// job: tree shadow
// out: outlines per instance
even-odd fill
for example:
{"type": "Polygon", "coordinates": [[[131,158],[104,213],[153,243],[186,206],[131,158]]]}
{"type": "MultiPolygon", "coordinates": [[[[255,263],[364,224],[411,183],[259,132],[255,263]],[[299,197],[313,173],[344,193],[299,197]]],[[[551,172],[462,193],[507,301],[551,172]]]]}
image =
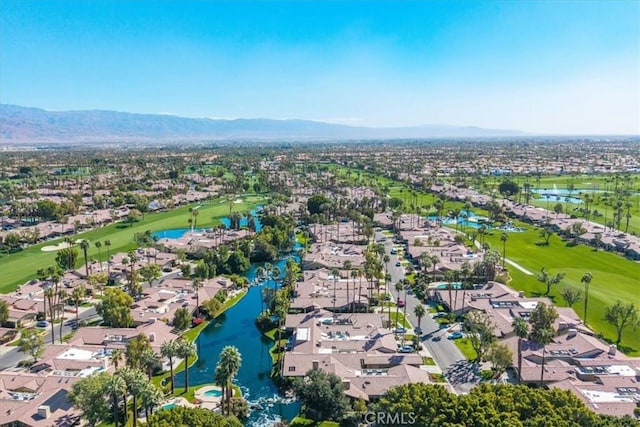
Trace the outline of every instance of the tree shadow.
{"type": "Polygon", "coordinates": [[[474,383],[479,381],[480,377],[480,364],[474,361],[460,360],[450,366],[444,374],[445,378],[453,385],[463,383],[474,383]]]}
{"type": "Polygon", "coordinates": [[[634,353],[638,351],[636,348],[624,345],[620,345],[616,348],[625,354],[634,353]]]}

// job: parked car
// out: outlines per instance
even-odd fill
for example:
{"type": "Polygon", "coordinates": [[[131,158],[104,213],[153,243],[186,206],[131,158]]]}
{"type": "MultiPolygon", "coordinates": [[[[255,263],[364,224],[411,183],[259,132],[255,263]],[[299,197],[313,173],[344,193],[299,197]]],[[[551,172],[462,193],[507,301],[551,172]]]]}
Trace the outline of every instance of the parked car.
{"type": "Polygon", "coordinates": [[[415,334],[420,335],[421,335],[423,331],[422,330],[420,327],[418,327],[414,328],[414,330],[415,334]]]}
{"type": "Polygon", "coordinates": [[[405,306],[405,304],[404,300],[398,299],[397,304],[397,306],[401,308],[405,306]]]}
{"type": "Polygon", "coordinates": [[[402,353],[410,353],[414,352],[414,349],[412,345],[404,345],[403,347],[399,349],[399,352],[402,353]]]}
{"type": "Polygon", "coordinates": [[[406,328],[402,326],[398,326],[397,328],[396,326],[395,332],[398,333],[404,333],[406,332],[406,328]]]}
{"type": "Polygon", "coordinates": [[[66,322],[66,325],[71,327],[72,330],[77,330],[79,325],[78,324],[75,319],[73,319],[66,322]]]}
{"type": "Polygon", "coordinates": [[[49,322],[45,320],[41,320],[36,323],[36,325],[37,327],[44,328],[48,326],[49,326],[49,322]]]}
{"type": "Polygon", "coordinates": [[[397,254],[397,253],[396,249],[391,249],[390,253],[393,255],[397,254]]]}
{"type": "Polygon", "coordinates": [[[458,339],[463,338],[463,333],[458,331],[452,333],[450,333],[447,338],[450,340],[458,339]]]}

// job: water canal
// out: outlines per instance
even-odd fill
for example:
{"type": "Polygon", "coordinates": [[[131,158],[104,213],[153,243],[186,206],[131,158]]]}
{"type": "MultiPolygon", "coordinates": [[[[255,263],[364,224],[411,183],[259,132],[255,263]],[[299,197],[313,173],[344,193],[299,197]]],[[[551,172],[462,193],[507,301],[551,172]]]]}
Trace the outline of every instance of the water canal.
{"type": "MultiPolygon", "coordinates": [[[[219,353],[225,346],[230,345],[237,347],[242,356],[242,366],[237,376],[236,380],[250,406],[258,404],[264,409],[251,409],[250,418],[245,424],[249,426],[270,426],[279,419],[291,420],[299,411],[301,405],[297,402],[292,402],[279,396],[276,388],[270,377],[272,365],[269,349],[273,344],[271,340],[263,336],[253,322],[261,311],[261,291],[264,286],[274,286],[273,281],[250,287],[246,296],[235,305],[209,324],[200,334],[196,341],[199,357],[197,361],[189,370],[190,385],[193,386],[212,382],[219,353]]],[[[255,277],[256,270],[259,264],[253,264],[245,275],[251,282],[255,277]]],[[[176,375],[176,387],[184,387],[184,372],[176,375]]],[[[286,258],[274,263],[284,272],[286,258]]]]}

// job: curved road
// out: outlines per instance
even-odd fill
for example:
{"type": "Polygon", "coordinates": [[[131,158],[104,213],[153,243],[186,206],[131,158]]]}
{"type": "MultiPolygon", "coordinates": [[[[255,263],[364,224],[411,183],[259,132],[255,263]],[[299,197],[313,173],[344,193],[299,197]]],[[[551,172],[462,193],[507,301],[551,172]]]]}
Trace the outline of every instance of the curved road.
{"type": "MultiPolygon", "coordinates": [[[[423,333],[421,337],[421,342],[445,374],[456,391],[460,393],[465,393],[479,382],[479,378],[476,367],[467,360],[452,340],[447,339],[447,329],[441,329],[431,316],[428,314],[421,319],[421,326],[423,333]],[[441,341],[435,341],[431,339],[436,336],[441,336],[441,341]]],[[[398,255],[391,254],[394,245],[392,239],[379,232],[375,232],[376,243],[385,238],[384,243],[385,249],[390,258],[389,262],[386,267],[391,276],[390,292],[397,302],[398,295],[395,289],[395,284],[405,278],[405,268],[396,266],[396,262],[400,261],[398,255]]],[[[414,308],[421,303],[415,296],[402,291],[400,297],[405,300],[406,308],[406,317],[412,325],[418,326],[418,320],[414,313],[414,308]]]]}
{"type": "MultiPolygon", "coordinates": [[[[2,345],[0,348],[0,371],[10,368],[16,367],[18,363],[31,358],[31,356],[21,352],[17,346],[12,346],[2,345]]],[[[84,309],[81,309],[78,315],[79,321],[86,320],[97,316],[95,306],[84,309]]],[[[76,319],[74,314],[64,322],[62,335],[64,336],[73,331],[71,326],[65,323],[68,321],[76,319]]],[[[50,326],[46,327],[47,334],[44,338],[45,346],[51,345],[51,333],[50,326]]],[[[55,325],[55,331],[56,343],[59,343],[59,325],[55,325]]]]}

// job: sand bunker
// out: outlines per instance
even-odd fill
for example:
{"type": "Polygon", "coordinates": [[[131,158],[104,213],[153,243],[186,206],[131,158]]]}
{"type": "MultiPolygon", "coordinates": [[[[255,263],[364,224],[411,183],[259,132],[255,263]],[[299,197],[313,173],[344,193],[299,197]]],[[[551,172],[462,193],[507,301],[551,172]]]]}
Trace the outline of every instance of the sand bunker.
{"type": "Polygon", "coordinates": [[[57,251],[61,249],[71,247],[75,244],[79,244],[83,239],[79,239],[74,242],[75,243],[70,243],[62,242],[56,245],[51,245],[45,246],[41,248],[41,251],[48,252],[57,251]]]}
{"type": "Polygon", "coordinates": [[[56,251],[65,248],[73,246],[73,244],[65,243],[67,242],[63,242],[56,245],[51,245],[45,246],[41,248],[41,251],[47,252],[56,251]]]}

